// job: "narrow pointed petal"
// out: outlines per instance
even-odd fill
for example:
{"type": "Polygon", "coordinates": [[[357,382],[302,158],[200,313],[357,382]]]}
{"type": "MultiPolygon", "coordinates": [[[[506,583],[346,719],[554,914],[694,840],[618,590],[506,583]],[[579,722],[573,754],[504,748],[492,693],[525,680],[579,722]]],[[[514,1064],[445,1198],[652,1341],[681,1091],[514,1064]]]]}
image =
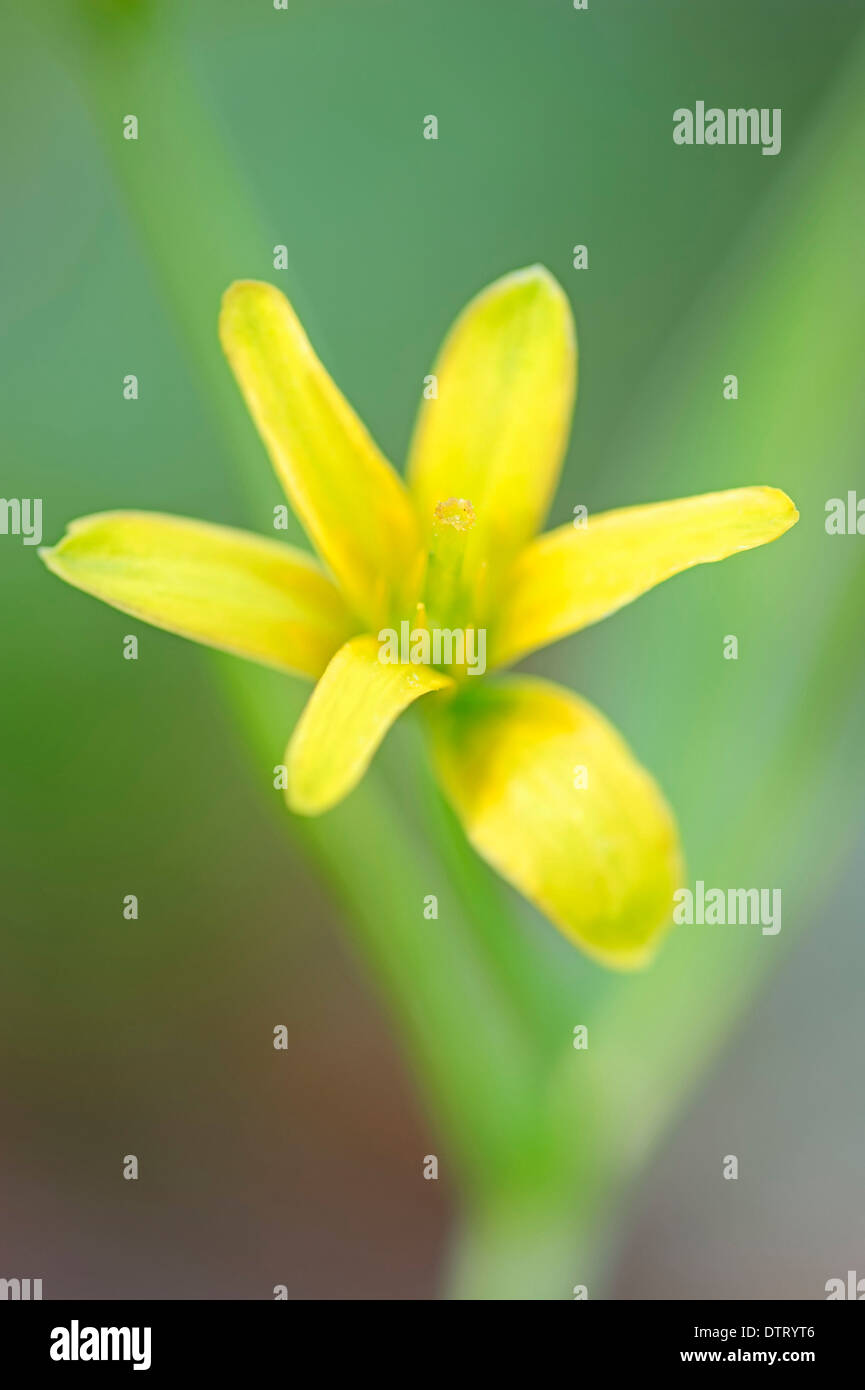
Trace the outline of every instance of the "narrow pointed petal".
{"type": "Polygon", "coordinates": [[[335,650],[350,636],[354,623],[338,591],[310,556],[280,543],[238,530],[162,514],[131,512],[95,514],[73,522],[57,546],[39,551],[47,567],[63,580],[130,615],[181,636],[287,671],[317,679],[335,650]]]}
{"type": "Polygon", "coordinates": [[[487,565],[487,605],[492,606],[497,575],[541,525],[556,487],[568,434],[576,387],[576,338],[570,306],[562,288],[543,267],[535,266],[507,276],[492,284],[468,304],[448,335],[434,369],[437,380],[437,398],[423,401],[409,459],[410,484],[428,537],[436,504],[452,497],[466,499],[474,509],[476,523],[471,539],[471,559],[479,576],[487,565]]]}
{"type": "Polygon", "coordinates": [[[290,741],[286,757],[288,775],[287,798],[290,808],[299,814],[316,815],[326,811],[343,799],[363,777],[373,756],[391,725],[408,705],[424,694],[453,687],[453,680],[431,667],[379,661],[380,644],[373,635],[355,637],[336,653],[308,701],[290,741]]]}
{"type": "Polygon", "coordinates": [[[249,409],[289,499],[317,551],[357,613],[376,628],[400,608],[418,578],[420,555],[417,525],[408,492],[320,362],[288,300],[270,284],[249,281],[233,284],[224,296],[220,322],[220,339],[249,409]]]}
{"type": "Polygon", "coordinates": [[[681,885],[682,873],[676,826],[660,791],[610,724],[592,706],[554,685],[533,679],[509,678],[473,691],[467,689],[436,711],[432,722],[434,755],[443,785],[475,849],[584,951],[605,964],[624,969],[642,966],[650,959],[672,914],[674,890],[681,885]]]}
{"type": "Polygon", "coordinates": [[[492,642],[492,664],[502,665],[606,617],[673,575],[698,564],[719,561],[735,553],[764,545],[786,532],[799,518],[791,498],[776,488],[757,486],[612,511],[590,518],[584,529],[568,524],[539,537],[525,549],[514,564],[492,642]]]}

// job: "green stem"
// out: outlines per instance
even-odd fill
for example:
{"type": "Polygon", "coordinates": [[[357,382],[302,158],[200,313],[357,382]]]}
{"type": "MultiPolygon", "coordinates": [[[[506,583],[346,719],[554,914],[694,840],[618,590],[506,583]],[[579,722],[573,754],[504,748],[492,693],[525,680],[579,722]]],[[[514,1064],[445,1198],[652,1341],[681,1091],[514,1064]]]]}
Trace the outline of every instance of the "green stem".
{"type": "Polygon", "coordinates": [[[532,1205],[520,1209],[511,1204],[481,1208],[468,1216],[450,1257],[448,1276],[449,1297],[456,1300],[563,1300],[592,1296],[596,1291],[597,1254],[571,1203],[532,1205]],[[578,1286],[587,1292],[577,1293],[578,1286]]]}

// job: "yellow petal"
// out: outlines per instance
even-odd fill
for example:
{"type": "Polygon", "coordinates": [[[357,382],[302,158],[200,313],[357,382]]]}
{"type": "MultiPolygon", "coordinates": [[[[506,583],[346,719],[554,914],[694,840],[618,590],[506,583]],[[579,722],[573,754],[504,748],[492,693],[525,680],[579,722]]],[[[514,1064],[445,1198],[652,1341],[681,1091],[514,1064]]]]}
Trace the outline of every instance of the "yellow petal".
{"type": "Polygon", "coordinates": [[[437,378],[437,398],[423,401],[410,455],[409,476],[427,538],[437,503],[453,497],[470,501],[476,520],[468,545],[478,580],[488,586],[479,613],[493,605],[498,574],[543,521],[556,485],[567,440],[576,386],[576,341],[570,305],[561,287],[543,267],[535,266],[501,278],[472,300],[454,324],[433,370],[437,378]]]}
{"type": "Polygon", "coordinates": [[[417,582],[420,555],[417,525],[407,490],[321,364],[290,304],[274,286],[259,282],[237,282],[224,295],[220,324],[221,341],[248,407],[292,505],[316,549],[356,612],[376,628],[399,611],[417,582]]]}
{"type": "Polygon", "coordinates": [[[468,687],[433,713],[433,746],[440,777],[473,846],[505,878],[541,909],[569,938],[602,963],[621,968],[636,968],[648,962],[672,913],[674,891],[681,886],[682,874],[676,827],[660,791],[609,723],[590,705],[557,686],[534,679],[510,678],[473,690],[468,687]]]}
{"type": "Polygon", "coordinates": [[[421,695],[453,686],[453,680],[431,667],[379,661],[380,645],[374,635],[355,637],[336,653],[308,701],[289,744],[286,759],[288,773],[287,802],[293,811],[314,816],[333,807],[359,783],[388,729],[404,709],[421,695]]]}
{"type": "Polygon", "coordinates": [[[798,521],[798,512],[787,494],[772,487],[750,487],[603,513],[590,519],[584,528],[568,524],[539,537],[524,550],[513,567],[492,640],[492,663],[501,665],[604,618],[668,578],[697,564],[717,561],[776,539],[798,521]]]}
{"type": "Polygon", "coordinates": [[[317,678],[336,649],[351,634],[353,622],[338,591],[310,556],[279,543],[243,531],[167,515],[133,512],[95,514],[73,522],[57,546],[39,552],[50,570],[68,583],[137,618],[174,633],[279,668],[317,678]]]}

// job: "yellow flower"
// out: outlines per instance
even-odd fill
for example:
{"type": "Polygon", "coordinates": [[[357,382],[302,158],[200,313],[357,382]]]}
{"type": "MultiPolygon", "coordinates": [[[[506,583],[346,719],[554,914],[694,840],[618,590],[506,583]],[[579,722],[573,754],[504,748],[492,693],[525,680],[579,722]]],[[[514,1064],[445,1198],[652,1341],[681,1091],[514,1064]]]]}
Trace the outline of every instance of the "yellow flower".
{"type": "Polygon", "coordinates": [[[407,483],[392,469],[320,363],[285,297],[264,282],[237,282],[225,294],[220,321],[221,342],[282,484],[322,563],[284,544],[220,526],[150,513],[107,512],[75,521],[57,547],[41,552],[49,569],[72,585],[161,628],[318,681],[289,743],[287,802],[295,812],[310,815],[326,811],[354,788],[396,716],[423,695],[431,754],[441,783],[476,850],[592,957],[621,968],[645,964],[667,923],[682,872],[676,824],[656,784],[605,719],[585,701],[551,683],[521,676],[479,680],[465,653],[483,637],[491,668],[498,668],[606,616],[683,569],[772,541],[795,523],[799,514],[783,491],[754,487],[613,511],[536,536],[556,486],[575,396],[577,345],[568,299],[548,271],[536,266],[502,278],[470,303],[452,328],[428,384],[411,448],[407,483]],[[387,631],[420,634],[415,659],[431,633],[463,634],[466,649],[421,660],[384,660],[387,631]]]}

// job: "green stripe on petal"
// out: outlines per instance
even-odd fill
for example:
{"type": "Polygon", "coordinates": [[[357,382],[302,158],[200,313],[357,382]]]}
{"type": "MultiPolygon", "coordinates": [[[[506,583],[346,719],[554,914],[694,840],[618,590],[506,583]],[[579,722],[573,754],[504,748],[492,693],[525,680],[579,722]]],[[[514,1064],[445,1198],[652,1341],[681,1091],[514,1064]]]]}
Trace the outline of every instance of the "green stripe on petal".
{"type": "Polygon", "coordinates": [[[471,562],[479,583],[477,618],[493,605],[498,575],[542,523],[556,486],[565,449],[576,388],[576,341],[571,309],[565,293],[545,268],[536,266],[509,275],[492,284],[469,303],[449,333],[433,371],[437,378],[437,398],[422,403],[411,450],[408,477],[428,539],[436,505],[453,497],[470,501],[476,521],[469,543],[471,562]]]}
{"type": "Polygon", "coordinates": [[[248,406],[288,497],[316,550],[365,624],[377,628],[401,609],[419,580],[420,553],[417,523],[407,490],[321,364],[288,300],[269,283],[237,282],[225,293],[220,320],[220,339],[248,406]]]}
{"type": "Polygon", "coordinates": [[[648,963],[672,914],[673,894],[683,879],[675,820],[653,779],[637,762],[617,732],[595,709],[569,692],[543,681],[516,677],[474,690],[466,689],[436,710],[431,721],[434,758],[444,787],[474,848],[585,952],[608,965],[628,970],[648,963]]]}
{"type": "Polygon", "coordinates": [[[795,505],[782,490],[757,486],[617,510],[590,517],[584,529],[568,524],[539,537],[526,548],[514,565],[493,634],[491,664],[502,665],[602,619],[670,577],[698,564],[722,560],[737,552],[758,547],[779,537],[799,520],[795,505]]]}
{"type": "Polygon", "coordinates": [[[57,546],[39,551],[47,567],[63,580],[130,615],[181,636],[288,671],[317,679],[333,653],[351,633],[355,625],[337,589],[309,556],[286,545],[239,530],[162,514],[134,512],[114,512],[92,515],[73,522],[57,546]]]}
{"type": "Polygon", "coordinates": [[[308,701],[290,741],[286,757],[288,775],[287,798],[290,808],[299,814],[318,815],[342,800],[362,778],[390,726],[407,706],[424,694],[453,687],[453,680],[431,667],[380,661],[380,644],[371,634],[354,638],[336,653],[308,701]]]}

